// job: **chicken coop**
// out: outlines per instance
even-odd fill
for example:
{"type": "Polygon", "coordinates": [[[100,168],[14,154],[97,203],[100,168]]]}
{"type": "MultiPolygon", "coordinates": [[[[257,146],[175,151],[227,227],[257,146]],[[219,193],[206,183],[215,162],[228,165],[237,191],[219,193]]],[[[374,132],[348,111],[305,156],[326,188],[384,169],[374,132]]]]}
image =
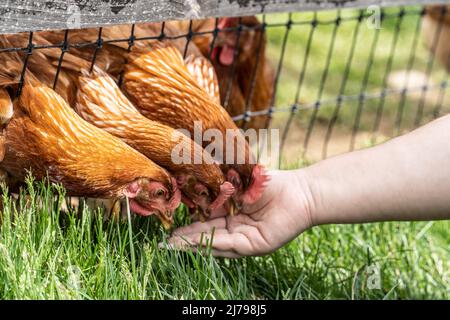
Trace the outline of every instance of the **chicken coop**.
{"type": "MultiPolygon", "coordinates": [[[[0,30],[2,34],[22,34],[26,39],[22,45],[2,46],[0,53],[19,52],[23,60],[23,69],[27,68],[29,57],[46,48],[60,48],[59,64],[52,82],[54,89],[59,87],[59,69],[64,63],[64,54],[83,48],[91,48],[93,66],[106,45],[119,44],[130,50],[141,41],[177,40],[185,58],[194,47],[211,60],[218,77],[221,104],[241,128],[270,128],[279,130],[281,157],[278,165],[286,168],[300,166],[304,161],[311,162],[344,152],[369,146],[409,131],[449,111],[448,83],[450,22],[445,1],[359,0],[194,0],[178,1],[128,0],[85,0],[55,1],[7,0],[0,4],[0,30]],[[40,43],[36,37],[45,30],[58,30],[61,35],[51,43],[40,43]],[[106,33],[105,29],[114,25],[122,26],[120,33],[106,33]],[[72,37],[74,31],[86,28],[86,37],[72,37]],[[151,33],[138,26],[152,23],[151,33]]],[[[121,83],[121,73],[117,70],[116,80],[121,83]]]]}

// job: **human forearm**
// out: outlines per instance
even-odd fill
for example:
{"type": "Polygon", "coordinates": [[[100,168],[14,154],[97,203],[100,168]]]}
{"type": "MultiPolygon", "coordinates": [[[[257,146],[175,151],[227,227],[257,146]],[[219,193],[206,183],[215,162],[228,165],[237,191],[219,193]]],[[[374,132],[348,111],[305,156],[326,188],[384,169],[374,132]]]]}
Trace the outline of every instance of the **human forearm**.
{"type": "Polygon", "coordinates": [[[407,135],[398,138],[376,147],[331,158],[306,168],[293,171],[271,171],[271,179],[262,197],[252,205],[245,206],[240,214],[233,216],[226,216],[226,210],[217,211],[211,215],[215,217],[204,223],[199,222],[177,229],[169,240],[170,245],[181,249],[191,248],[195,250],[207,239],[215,238],[212,242],[212,253],[217,256],[232,257],[267,254],[282,246],[313,225],[332,223],[356,223],[393,220],[417,220],[450,218],[450,115],[407,135]]]}
{"type": "Polygon", "coordinates": [[[450,218],[450,116],[446,116],[404,136],[392,140],[379,146],[331,158],[299,171],[299,178],[307,180],[311,194],[311,216],[313,224],[340,223],[352,223],[393,220],[421,220],[450,218]]]}

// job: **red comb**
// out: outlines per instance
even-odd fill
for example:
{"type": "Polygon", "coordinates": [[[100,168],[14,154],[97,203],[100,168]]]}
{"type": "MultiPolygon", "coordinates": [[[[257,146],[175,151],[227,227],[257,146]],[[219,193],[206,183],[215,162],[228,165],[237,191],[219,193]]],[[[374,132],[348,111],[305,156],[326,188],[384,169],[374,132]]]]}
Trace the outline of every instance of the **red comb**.
{"type": "Polygon", "coordinates": [[[191,200],[183,194],[181,194],[181,202],[187,206],[187,207],[191,208],[195,208],[195,206],[196,206],[192,200],[191,200]]]}
{"type": "Polygon", "coordinates": [[[173,195],[169,203],[169,209],[172,211],[176,209],[180,204],[181,200],[181,193],[177,186],[177,181],[173,178],[171,178],[172,185],[173,191],[173,195]]]}
{"type": "MultiPolygon", "coordinates": [[[[225,28],[229,25],[229,18],[220,18],[219,17],[217,26],[218,30],[221,30],[225,28]]],[[[211,53],[211,60],[214,61],[219,53],[220,48],[218,47],[214,47],[211,53]]]]}
{"type": "Polygon", "coordinates": [[[218,24],[217,26],[219,30],[227,28],[231,24],[231,20],[232,19],[224,17],[226,18],[219,18],[218,24]]]}
{"type": "Polygon", "coordinates": [[[216,58],[219,52],[220,48],[218,47],[214,47],[211,53],[211,60],[214,61],[215,61],[216,58]]]}
{"type": "Polygon", "coordinates": [[[220,192],[216,199],[215,198],[214,202],[210,204],[209,209],[214,210],[218,208],[224,204],[226,200],[232,196],[234,194],[235,190],[233,186],[230,182],[226,181],[220,187],[220,192]]]}
{"type": "MultiPolygon", "coordinates": [[[[230,18],[226,17],[224,18],[220,18],[219,17],[217,26],[218,30],[222,30],[231,27],[236,18],[230,18]]],[[[217,56],[218,56],[220,51],[220,47],[215,46],[212,51],[211,54],[210,59],[213,61],[215,61],[217,56]]]]}
{"type": "Polygon", "coordinates": [[[242,201],[247,204],[251,204],[257,201],[262,195],[266,187],[268,182],[270,179],[270,175],[267,174],[265,169],[262,165],[258,164],[253,168],[252,175],[252,181],[248,189],[242,196],[242,201]]]}

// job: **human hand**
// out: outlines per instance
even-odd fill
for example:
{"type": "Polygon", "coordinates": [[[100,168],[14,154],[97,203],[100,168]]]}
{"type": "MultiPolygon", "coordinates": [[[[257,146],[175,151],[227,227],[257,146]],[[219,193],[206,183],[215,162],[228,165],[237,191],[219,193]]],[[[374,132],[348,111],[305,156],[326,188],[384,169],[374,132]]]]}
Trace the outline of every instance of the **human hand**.
{"type": "Polygon", "coordinates": [[[168,245],[173,248],[196,251],[200,248],[205,248],[208,243],[211,247],[213,255],[232,258],[247,256],[263,255],[274,251],[288,242],[304,231],[312,226],[311,211],[310,205],[311,201],[311,194],[307,183],[301,170],[295,171],[270,171],[271,178],[263,195],[256,203],[243,207],[240,213],[234,216],[227,216],[225,210],[222,208],[212,213],[210,220],[206,222],[194,222],[193,224],[176,229],[168,240],[168,245]]]}

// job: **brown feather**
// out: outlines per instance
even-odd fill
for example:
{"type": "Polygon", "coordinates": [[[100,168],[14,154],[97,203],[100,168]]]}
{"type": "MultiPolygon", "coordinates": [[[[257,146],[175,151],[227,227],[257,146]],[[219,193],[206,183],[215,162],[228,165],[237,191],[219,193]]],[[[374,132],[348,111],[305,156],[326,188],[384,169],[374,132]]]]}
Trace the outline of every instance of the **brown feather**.
{"type": "Polygon", "coordinates": [[[424,40],[427,47],[431,52],[447,70],[447,72],[450,72],[450,45],[449,41],[450,35],[450,5],[446,5],[445,8],[440,5],[435,6],[426,6],[426,14],[422,19],[421,29],[424,40]],[[444,15],[442,9],[446,10],[444,15]]]}
{"type": "Polygon", "coordinates": [[[112,78],[102,71],[96,68],[94,74],[90,75],[85,71],[79,79],[79,89],[76,107],[77,111],[84,119],[118,137],[134,148],[174,174],[187,174],[195,176],[200,182],[205,183],[217,196],[221,185],[224,181],[223,175],[209,154],[204,151],[202,147],[196,144],[184,135],[179,135],[179,139],[175,140],[175,130],[156,121],[152,121],[143,116],[122,93],[112,78]],[[172,159],[172,150],[179,144],[183,145],[183,150],[191,150],[191,164],[175,164],[172,159]],[[201,164],[194,164],[194,158],[201,159],[201,164]]]}
{"type": "Polygon", "coordinates": [[[191,75],[195,78],[197,82],[206,92],[215,103],[220,104],[220,97],[219,86],[216,74],[213,67],[209,61],[203,56],[199,56],[189,55],[185,60],[186,67],[191,75]]]}
{"type": "MultiPolygon", "coordinates": [[[[209,56],[211,52],[211,44],[219,47],[224,43],[232,43],[239,52],[238,58],[234,65],[235,70],[234,75],[230,72],[233,66],[222,65],[216,58],[212,60],[218,79],[222,104],[225,104],[228,94],[228,102],[225,107],[232,117],[244,114],[248,105],[250,111],[256,111],[267,110],[270,106],[274,88],[275,71],[266,56],[267,38],[265,32],[261,32],[261,24],[255,16],[241,17],[241,24],[255,30],[242,30],[239,37],[239,44],[236,46],[237,31],[222,31],[218,33],[217,39],[213,41],[213,33],[216,22],[215,18],[197,20],[192,23],[192,31],[203,34],[193,37],[193,41],[204,56],[209,56]],[[252,89],[253,74],[255,74],[254,88],[252,89]]],[[[265,115],[252,116],[246,124],[246,128],[258,129],[267,127],[269,118],[265,115]]],[[[177,22],[181,33],[187,33],[189,25],[189,21],[177,22]]],[[[231,22],[227,28],[237,28],[239,18],[226,18],[231,22]]],[[[244,122],[240,120],[236,125],[243,126],[244,122]]]]}
{"type": "Polygon", "coordinates": [[[31,169],[34,176],[41,178],[48,174],[51,181],[63,184],[69,194],[93,197],[114,197],[121,196],[123,190],[128,184],[141,178],[149,178],[155,181],[164,181],[170,185],[169,176],[160,168],[142,155],[107,133],[89,124],[77,116],[69,107],[63,99],[47,86],[36,87],[27,83],[24,87],[20,99],[13,104],[17,112],[4,131],[6,152],[1,166],[13,176],[24,179],[27,169],[31,169]]]}
{"type": "MultiPolygon", "coordinates": [[[[212,101],[188,71],[180,53],[174,46],[155,43],[152,48],[145,51],[133,50],[129,55],[129,62],[125,67],[123,88],[133,103],[146,117],[177,129],[186,129],[194,136],[194,121],[202,121],[203,130],[212,129],[219,129],[225,138],[227,129],[238,130],[235,124],[225,110],[218,104],[212,101]]],[[[237,155],[245,154],[245,165],[232,165],[242,176],[250,178],[254,164],[254,159],[247,143],[243,146],[239,145],[240,149],[234,153],[236,161],[237,155]]],[[[224,165],[224,171],[228,170],[229,165],[224,165]]],[[[232,151],[224,150],[225,154],[232,151]]]]}
{"type": "Polygon", "coordinates": [[[3,125],[7,123],[11,118],[13,114],[13,105],[10,96],[8,92],[5,88],[0,88],[0,125],[3,125]]]}
{"type": "MultiPolygon", "coordinates": [[[[176,141],[172,139],[175,135],[174,129],[146,118],[138,111],[124,95],[110,76],[99,68],[94,67],[93,72],[89,71],[90,63],[67,52],[61,65],[65,68],[75,72],[60,71],[60,75],[72,74],[71,78],[77,80],[72,82],[70,88],[76,88],[77,94],[76,101],[73,105],[78,113],[87,121],[119,138],[161,166],[176,174],[185,174],[192,175],[211,189],[215,196],[220,192],[220,186],[225,180],[222,173],[209,154],[193,141],[182,134],[176,141]],[[192,150],[191,163],[176,164],[172,160],[171,151],[181,143],[184,150],[192,150]],[[200,164],[194,164],[194,159],[200,159],[200,164]]],[[[44,49],[49,58],[53,60],[53,64],[59,63],[59,53],[57,49],[44,49]]],[[[46,64],[42,64],[43,68],[54,69],[48,59],[46,64]]]]}

